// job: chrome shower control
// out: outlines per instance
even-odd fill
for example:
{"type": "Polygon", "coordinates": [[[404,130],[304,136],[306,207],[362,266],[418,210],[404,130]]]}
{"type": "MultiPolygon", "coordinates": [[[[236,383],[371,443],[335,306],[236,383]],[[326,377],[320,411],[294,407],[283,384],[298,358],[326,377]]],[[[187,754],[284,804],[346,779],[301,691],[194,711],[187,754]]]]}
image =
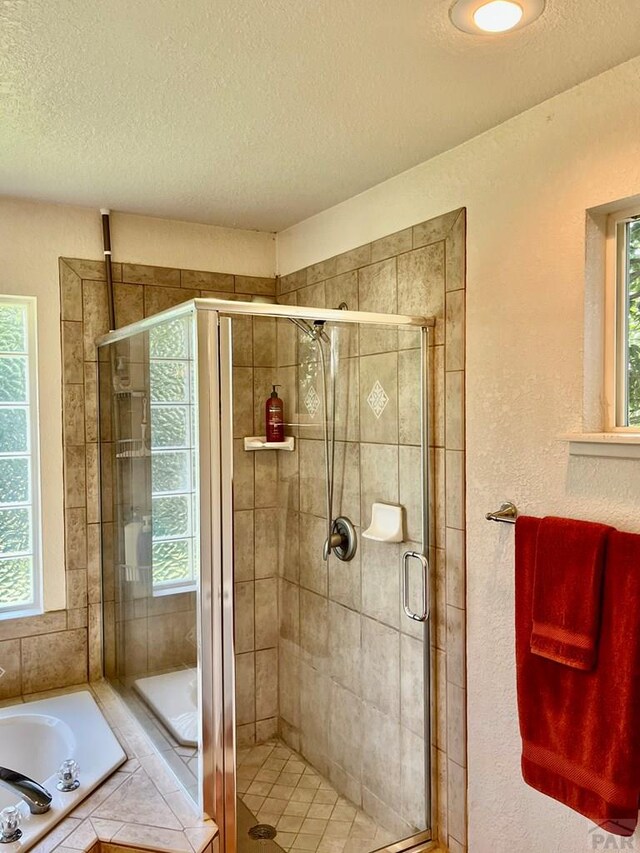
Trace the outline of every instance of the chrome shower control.
{"type": "Polygon", "coordinates": [[[57,790],[64,792],[70,792],[76,790],[80,784],[78,777],[79,773],[79,768],[74,759],[68,759],[63,761],[58,771],[58,777],[57,790]]]}
{"type": "Polygon", "coordinates": [[[13,806],[9,806],[0,811],[0,843],[11,843],[19,840],[22,836],[22,832],[19,827],[21,820],[21,815],[19,809],[13,806]]]}

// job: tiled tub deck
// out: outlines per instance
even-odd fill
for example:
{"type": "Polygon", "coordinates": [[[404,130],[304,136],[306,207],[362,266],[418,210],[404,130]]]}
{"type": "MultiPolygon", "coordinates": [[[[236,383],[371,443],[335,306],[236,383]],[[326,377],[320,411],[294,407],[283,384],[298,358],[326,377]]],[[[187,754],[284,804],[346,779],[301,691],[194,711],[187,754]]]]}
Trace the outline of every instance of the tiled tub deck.
{"type": "MultiPolygon", "coordinates": [[[[163,853],[218,853],[217,828],[212,821],[199,818],[194,807],[165,763],[159,752],[122,701],[104,681],[30,696],[34,699],[87,689],[91,691],[103,714],[126,753],[128,760],[32,849],[33,853],[87,853],[114,853],[121,849],[133,853],[138,850],[159,851],[163,853]]],[[[13,703],[22,701],[18,698],[9,700],[13,703]]]]}

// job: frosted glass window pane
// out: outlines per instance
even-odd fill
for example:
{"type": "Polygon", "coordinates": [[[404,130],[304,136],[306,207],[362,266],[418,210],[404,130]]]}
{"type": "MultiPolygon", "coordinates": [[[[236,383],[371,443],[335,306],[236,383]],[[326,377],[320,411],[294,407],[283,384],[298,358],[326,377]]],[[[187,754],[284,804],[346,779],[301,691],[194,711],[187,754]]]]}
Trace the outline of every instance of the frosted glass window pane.
{"type": "Polygon", "coordinates": [[[189,397],[188,380],[188,362],[168,361],[159,361],[150,363],[150,385],[152,402],[188,402],[189,397]]]}
{"type": "Polygon", "coordinates": [[[188,358],[188,335],[190,323],[186,318],[181,318],[152,328],[149,333],[150,358],[188,358]]]}
{"type": "Polygon", "coordinates": [[[32,488],[37,489],[37,479],[31,480],[34,474],[38,477],[37,458],[32,457],[31,433],[36,411],[36,382],[31,370],[29,346],[31,335],[35,335],[35,313],[31,308],[31,302],[14,301],[12,297],[0,296],[0,610],[7,611],[41,604],[38,600],[35,573],[39,573],[39,556],[36,550],[37,538],[32,527],[38,511],[30,504],[38,495],[32,495],[32,488]]]}
{"type": "Polygon", "coordinates": [[[29,509],[23,508],[12,508],[8,509],[0,509],[0,554],[19,553],[28,553],[30,549],[31,536],[30,513],[29,509]]]}
{"type": "Polygon", "coordinates": [[[0,359],[0,402],[27,403],[27,357],[5,357],[0,359]]]}
{"type": "Polygon", "coordinates": [[[0,408],[0,453],[22,453],[28,451],[28,422],[26,409],[6,408],[0,408]]]}
{"type": "Polygon", "coordinates": [[[156,453],[152,454],[152,492],[182,492],[190,490],[189,462],[189,454],[186,450],[176,452],[156,453]]]}
{"type": "Polygon", "coordinates": [[[7,458],[0,458],[0,503],[4,504],[11,503],[26,503],[29,499],[29,460],[26,458],[19,458],[15,459],[7,458]]]}
{"type": "Polygon", "coordinates": [[[32,560],[30,557],[0,559],[0,602],[5,605],[28,604],[33,601],[33,581],[32,560]]]}
{"type": "Polygon", "coordinates": [[[153,447],[185,447],[188,443],[188,410],[184,407],[156,407],[151,409],[151,430],[153,447]]]}
{"type": "Polygon", "coordinates": [[[27,352],[26,339],[26,316],[25,307],[18,305],[6,305],[0,305],[0,352],[21,353],[27,352]]]}
{"type": "Polygon", "coordinates": [[[193,453],[190,449],[194,427],[189,405],[194,394],[194,381],[190,362],[192,318],[184,317],[156,326],[149,331],[149,381],[151,406],[150,415],[152,458],[153,585],[191,582],[193,578],[193,553],[191,501],[194,478],[192,468],[193,453]],[[186,448],[174,452],[169,448],[186,448]]]}
{"type": "Polygon", "coordinates": [[[190,580],[192,576],[192,566],[190,554],[190,542],[186,540],[175,540],[166,542],[157,542],[153,544],[153,580],[155,584],[184,580],[190,580]]]}
{"type": "Polygon", "coordinates": [[[153,535],[154,539],[165,537],[174,537],[187,536],[191,534],[190,525],[189,510],[190,496],[173,496],[169,497],[156,497],[152,499],[153,535]]]}

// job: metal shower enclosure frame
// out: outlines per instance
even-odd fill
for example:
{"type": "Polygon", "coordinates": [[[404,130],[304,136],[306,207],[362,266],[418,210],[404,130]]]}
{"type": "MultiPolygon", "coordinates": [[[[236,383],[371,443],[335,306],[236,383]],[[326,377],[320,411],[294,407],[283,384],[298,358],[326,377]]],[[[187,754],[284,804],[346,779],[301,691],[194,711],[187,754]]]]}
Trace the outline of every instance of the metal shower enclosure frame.
{"type": "MultiPolygon", "coordinates": [[[[235,716],[235,654],[233,596],[233,385],[232,320],[234,315],[344,324],[393,326],[421,330],[421,443],[422,549],[428,561],[433,546],[429,524],[430,489],[429,430],[430,383],[429,364],[430,330],[436,325],[433,318],[414,316],[199,298],[109,333],[96,341],[99,349],[127,339],[173,319],[192,316],[197,399],[198,403],[199,565],[200,574],[197,589],[198,653],[197,667],[200,702],[199,737],[200,806],[219,826],[221,848],[227,853],[236,853],[235,716]]],[[[425,789],[427,830],[403,842],[393,843],[387,849],[392,853],[423,847],[431,838],[431,745],[433,738],[431,707],[430,621],[424,621],[424,683],[430,700],[425,703],[425,789]]],[[[432,575],[428,567],[425,584],[425,608],[431,599],[432,575]]]]}

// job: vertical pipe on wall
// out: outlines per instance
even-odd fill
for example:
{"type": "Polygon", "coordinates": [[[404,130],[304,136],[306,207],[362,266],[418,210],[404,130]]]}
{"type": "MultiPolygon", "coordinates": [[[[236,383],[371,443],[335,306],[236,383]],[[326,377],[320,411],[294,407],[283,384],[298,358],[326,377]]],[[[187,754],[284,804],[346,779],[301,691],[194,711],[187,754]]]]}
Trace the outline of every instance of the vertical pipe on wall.
{"type": "Polygon", "coordinates": [[[112,271],[111,254],[110,217],[110,209],[101,209],[102,228],[103,236],[103,250],[105,266],[107,290],[107,295],[109,318],[109,326],[110,330],[115,330],[115,310],[112,271]]]}

